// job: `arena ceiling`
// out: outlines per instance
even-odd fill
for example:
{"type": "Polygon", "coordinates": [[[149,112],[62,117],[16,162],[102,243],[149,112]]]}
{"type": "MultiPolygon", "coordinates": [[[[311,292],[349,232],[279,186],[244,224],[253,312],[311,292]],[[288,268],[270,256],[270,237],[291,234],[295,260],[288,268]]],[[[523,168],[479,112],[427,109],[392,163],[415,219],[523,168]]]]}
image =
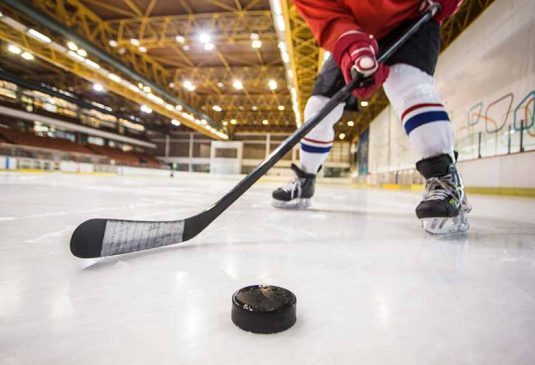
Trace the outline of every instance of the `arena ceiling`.
{"type": "MultiPolygon", "coordinates": [[[[159,130],[169,130],[171,119],[181,121],[181,128],[191,128],[219,139],[240,131],[263,132],[290,132],[301,122],[303,106],[310,93],[323,57],[306,25],[289,0],[48,0],[14,1],[28,6],[65,27],[75,38],[63,33],[13,5],[14,0],[2,0],[0,7],[2,13],[47,36],[61,47],[56,48],[28,35],[28,30],[15,29],[0,21],[0,38],[5,44],[16,43],[36,56],[32,62],[14,63],[7,57],[1,57],[0,66],[37,82],[44,82],[94,100],[118,106],[123,112],[138,116],[147,124],[157,126],[159,130]],[[92,46],[119,62],[129,70],[124,70],[93,52],[92,46]],[[92,86],[96,83],[102,84],[108,93],[95,93],[92,86]],[[140,105],[146,105],[155,112],[149,114],[140,112],[140,105]],[[81,61],[70,54],[78,52],[84,50],[81,61]],[[92,60],[100,69],[86,67],[92,60]],[[81,41],[90,43],[85,48],[81,41]]],[[[378,92],[359,113],[347,112],[337,127],[337,135],[349,141],[358,135],[387,104],[384,94],[378,92]]],[[[472,22],[494,0],[468,0],[458,15],[443,26],[443,42],[445,47],[472,22]]]]}

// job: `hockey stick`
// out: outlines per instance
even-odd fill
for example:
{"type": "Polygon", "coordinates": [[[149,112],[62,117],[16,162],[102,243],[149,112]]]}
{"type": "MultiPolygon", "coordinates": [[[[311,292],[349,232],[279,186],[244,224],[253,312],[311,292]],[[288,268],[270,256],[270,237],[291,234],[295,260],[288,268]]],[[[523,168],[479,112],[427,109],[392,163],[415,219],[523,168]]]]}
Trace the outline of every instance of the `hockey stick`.
{"type": "MultiPolygon", "coordinates": [[[[244,193],[339,104],[346,101],[351,95],[352,91],[366,81],[359,76],[336,93],[321,110],[307,121],[283,142],[259,165],[230,191],[212,206],[201,213],[182,220],[170,221],[140,221],[109,219],[91,219],[84,222],[75,229],[71,238],[70,245],[71,252],[76,256],[82,258],[102,257],[150,249],[186,241],[193,238],[212,222],[244,193]]],[[[431,19],[438,9],[438,5],[434,4],[425,13],[403,36],[379,57],[378,62],[382,63],[401,47],[423,24],[431,19]]]]}

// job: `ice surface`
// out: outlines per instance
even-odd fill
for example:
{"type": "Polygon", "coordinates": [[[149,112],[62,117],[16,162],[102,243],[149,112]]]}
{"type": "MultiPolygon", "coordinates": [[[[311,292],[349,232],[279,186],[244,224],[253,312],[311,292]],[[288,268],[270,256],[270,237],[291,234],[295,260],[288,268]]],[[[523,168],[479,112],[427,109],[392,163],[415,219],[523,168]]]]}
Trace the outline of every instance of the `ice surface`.
{"type": "Polygon", "coordinates": [[[344,186],[319,186],[311,211],[276,210],[270,206],[270,191],[276,184],[261,181],[198,237],[181,245],[98,260],[83,260],[72,257],[67,246],[74,226],[91,217],[102,217],[158,220],[183,218],[213,203],[237,181],[233,178],[215,178],[205,175],[179,175],[173,179],[82,176],[58,174],[0,173],[0,364],[372,364],[534,364],[535,354],[535,200],[515,198],[472,196],[471,232],[467,235],[453,238],[435,238],[421,231],[413,211],[420,195],[416,193],[354,189],[344,186]],[[240,330],[230,322],[231,296],[238,288],[253,284],[272,284],[290,289],[297,295],[297,323],[289,331],[274,335],[255,335],[240,330]]]}

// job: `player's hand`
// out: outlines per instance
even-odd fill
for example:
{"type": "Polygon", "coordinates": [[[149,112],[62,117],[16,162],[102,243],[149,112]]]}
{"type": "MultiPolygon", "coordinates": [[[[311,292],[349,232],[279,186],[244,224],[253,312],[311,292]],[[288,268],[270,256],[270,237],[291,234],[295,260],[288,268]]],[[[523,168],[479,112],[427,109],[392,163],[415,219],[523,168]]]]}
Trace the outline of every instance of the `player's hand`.
{"type": "Polygon", "coordinates": [[[425,12],[433,3],[437,3],[441,6],[434,18],[436,20],[440,23],[457,12],[461,6],[464,0],[423,0],[420,9],[421,12],[425,12]]]}
{"type": "Polygon", "coordinates": [[[369,79],[365,86],[359,87],[353,91],[353,95],[360,99],[367,99],[382,85],[388,76],[389,71],[388,67],[377,62],[378,46],[377,42],[373,36],[356,30],[347,32],[340,37],[337,42],[334,49],[333,56],[340,68],[347,84],[359,74],[369,79]]]}

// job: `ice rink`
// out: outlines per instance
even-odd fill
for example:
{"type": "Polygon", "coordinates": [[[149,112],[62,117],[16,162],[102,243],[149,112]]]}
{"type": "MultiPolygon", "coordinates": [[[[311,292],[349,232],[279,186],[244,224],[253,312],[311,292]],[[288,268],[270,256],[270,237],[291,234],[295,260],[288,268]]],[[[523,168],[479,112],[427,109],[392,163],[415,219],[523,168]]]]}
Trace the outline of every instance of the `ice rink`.
{"type": "Polygon", "coordinates": [[[277,183],[262,180],[193,241],[175,246],[103,259],[82,260],[71,255],[68,245],[71,231],[86,218],[99,217],[162,220],[184,218],[209,206],[237,182],[237,178],[215,178],[208,175],[180,175],[170,178],[86,176],[49,173],[0,173],[0,364],[9,364],[354,364],[534,364],[535,351],[535,200],[506,197],[472,196],[471,231],[466,235],[446,238],[432,237],[421,230],[413,212],[421,194],[417,193],[358,189],[340,185],[319,185],[313,208],[307,211],[280,211],[270,207],[270,193],[277,183]],[[297,295],[297,324],[288,331],[273,335],[255,335],[236,328],[230,320],[231,295],[242,286],[260,283],[278,285],[292,290],[297,295]]]}

